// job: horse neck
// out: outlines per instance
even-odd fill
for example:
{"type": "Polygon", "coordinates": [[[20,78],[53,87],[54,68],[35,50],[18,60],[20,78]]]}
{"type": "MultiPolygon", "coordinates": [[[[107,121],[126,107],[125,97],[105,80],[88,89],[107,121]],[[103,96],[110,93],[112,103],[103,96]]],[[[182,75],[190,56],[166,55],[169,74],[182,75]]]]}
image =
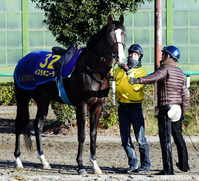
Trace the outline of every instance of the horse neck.
{"type": "Polygon", "coordinates": [[[100,57],[105,57],[108,53],[108,47],[107,42],[105,38],[101,38],[98,42],[93,42],[92,45],[89,50],[91,49],[92,52],[96,55],[100,57]]]}
{"type": "Polygon", "coordinates": [[[92,61],[90,61],[88,66],[87,69],[89,69],[94,75],[98,80],[104,80],[105,77],[107,79],[112,66],[113,60],[113,58],[107,57],[105,61],[102,60],[96,57],[94,57],[93,56],[92,61]]]}
{"type": "Polygon", "coordinates": [[[102,62],[101,59],[105,58],[108,54],[107,42],[104,41],[104,39],[101,39],[97,42],[90,42],[90,45],[87,47],[89,51],[89,56],[92,56],[92,61],[88,61],[91,62],[88,64],[92,65],[95,65],[97,69],[98,68],[101,67],[102,62]]]}

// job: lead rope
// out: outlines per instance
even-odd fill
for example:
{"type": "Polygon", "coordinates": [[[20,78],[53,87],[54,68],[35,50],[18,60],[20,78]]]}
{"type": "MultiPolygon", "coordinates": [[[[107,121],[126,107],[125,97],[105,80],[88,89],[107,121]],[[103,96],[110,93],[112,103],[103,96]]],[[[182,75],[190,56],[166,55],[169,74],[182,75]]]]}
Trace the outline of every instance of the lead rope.
{"type": "Polygon", "coordinates": [[[115,63],[114,63],[112,68],[113,76],[110,72],[109,80],[111,81],[115,81],[115,65],[117,64],[116,60],[115,63]]]}

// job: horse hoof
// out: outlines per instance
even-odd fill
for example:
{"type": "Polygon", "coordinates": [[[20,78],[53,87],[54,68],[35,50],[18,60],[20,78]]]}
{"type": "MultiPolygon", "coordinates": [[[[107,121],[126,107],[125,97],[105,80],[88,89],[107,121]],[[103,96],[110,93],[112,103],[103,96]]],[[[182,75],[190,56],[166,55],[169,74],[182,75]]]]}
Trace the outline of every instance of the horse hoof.
{"type": "Polygon", "coordinates": [[[96,169],[92,171],[94,172],[92,173],[97,174],[102,174],[102,173],[101,169],[96,169]]]}
{"type": "Polygon", "coordinates": [[[16,169],[20,169],[24,168],[22,163],[23,162],[19,161],[15,163],[15,167],[16,169]]]}
{"type": "Polygon", "coordinates": [[[51,166],[48,164],[43,164],[43,169],[51,169],[51,166]]]}
{"type": "Polygon", "coordinates": [[[18,165],[20,164],[16,165],[15,166],[16,169],[20,169],[24,168],[23,165],[18,165]]]}
{"type": "Polygon", "coordinates": [[[87,173],[85,169],[80,169],[82,170],[78,170],[78,174],[81,175],[86,175],[87,173]]]}

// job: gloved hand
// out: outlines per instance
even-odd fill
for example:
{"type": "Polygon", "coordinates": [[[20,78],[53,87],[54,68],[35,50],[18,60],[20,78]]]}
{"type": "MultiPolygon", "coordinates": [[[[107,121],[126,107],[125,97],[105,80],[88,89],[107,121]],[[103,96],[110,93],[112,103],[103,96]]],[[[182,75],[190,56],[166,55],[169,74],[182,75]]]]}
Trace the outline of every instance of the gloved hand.
{"type": "Polygon", "coordinates": [[[135,85],[133,84],[139,84],[140,79],[138,78],[134,78],[130,77],[129,82],[129,84],[135,85]]]}
{"type": "Polygon", "coordinates": [[[126,72],[130,71],[129,70],[128,66],[126,64],[122,63],[117,65],[126,72]]]}

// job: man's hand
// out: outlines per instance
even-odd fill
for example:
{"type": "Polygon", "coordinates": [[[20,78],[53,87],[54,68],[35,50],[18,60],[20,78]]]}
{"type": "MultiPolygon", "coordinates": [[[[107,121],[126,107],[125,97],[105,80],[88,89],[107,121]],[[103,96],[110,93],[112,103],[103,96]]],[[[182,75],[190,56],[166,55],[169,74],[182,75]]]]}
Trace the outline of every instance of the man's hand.
{"type": "Polygon", "coordinates": [[[122,63],[117,65],[126,72],[130,71],[129,70],[128,66],[126,64],[122,63]]]}
{"type": "Polygon", "coordinates": [[[129,82],[129,84],[134,85],[135,84],[139,84],[140,79],[138,78],[134,78],[130,77],[129,82]]]}

